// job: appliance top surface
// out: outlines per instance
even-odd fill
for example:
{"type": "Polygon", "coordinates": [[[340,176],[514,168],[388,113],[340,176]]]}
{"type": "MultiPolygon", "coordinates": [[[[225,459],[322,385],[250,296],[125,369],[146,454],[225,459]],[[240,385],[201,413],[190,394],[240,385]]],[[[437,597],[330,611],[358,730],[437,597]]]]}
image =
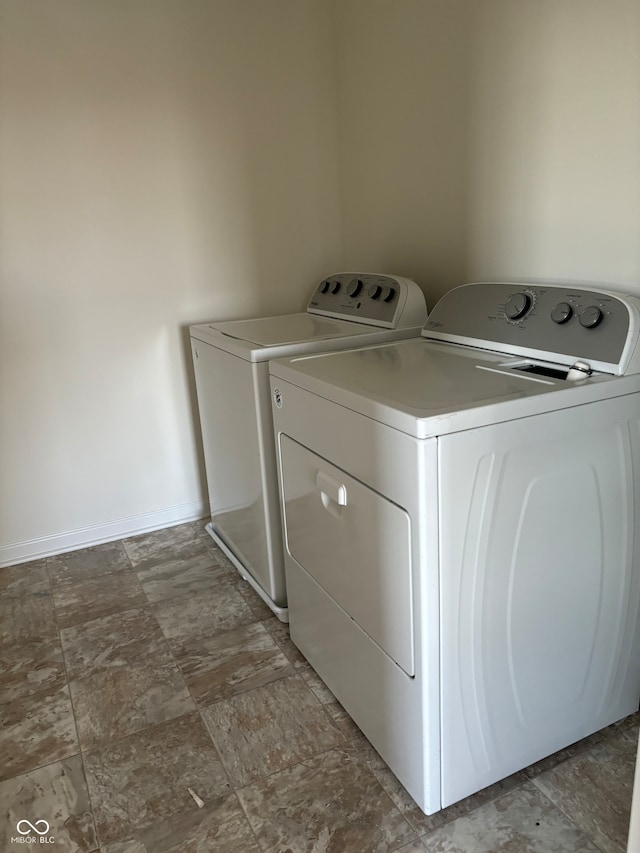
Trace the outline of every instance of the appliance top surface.
{"type": "Polygon", "coordinates": [[[640,313],[636,299],[606,292],[561,286],[484,283],[458,287],[446,294],[433,309],[420,339],[365,346],[344,353],[306,356],[273,362],[270,368],[272,375],[411,434],[422,437],[509,419],[553,408],[563,408],[640,390],[640,369],[636,352],[640,313]],[[577,360],[586,361],[589,373],[578,373],[569,369],[577,360]]]}
{"type": "Polygon", "coordinates": [[[302,343],[320,339],[328,339],[350,335],[363,335],[371,331],[371,327],[348,320],[340,320],[317,316],[307,313],[299,313],[272,317],[208,324],[207,328],[213,332],[235,340],[262,347],[270,347],[282,345],[302,343]]]}
{"type": "Polygon", "coordinates": [[[335,388],[397,408],[419,417],[425,417],[499,399],[538,394],[567,384],[551,378],[537,378],[502,366],[513,361],[497,354],[483,352],[416,339],[350,350],[342,353],[295,357],[286,361],[274,361],[270,372],[302,387],[335,388]]]}
{"type": "Polygon", "coordinates": [[[314,289],[305,312],[270,317],[207,323],[190,326],[191,337],[252,361],[262,361],[294,354],[306,344],[311,348],[319,349],[319,343],[342,340],[347,344],[357,345],[359,337],[363,339],[368,335],[374,341],[419,334],[427,318],[426,304],[423,293],[415,282],[398,276],[362,273],[339,273],[322,280],[314,289]]]}
{"type": "Polygon", "coordinates": [[[576,382],[553,376],[528,373],[529,360],[418,338],[341,352],[277,360],[270,364],[273,386],[278,387],[285,406],[287,392],[278,381],[284,381],[412,435],[423,437],[471,428],[549,410],[578,405],[604,398],[640,391],[640,375],[620,377],[600,373],[576,382]]]}

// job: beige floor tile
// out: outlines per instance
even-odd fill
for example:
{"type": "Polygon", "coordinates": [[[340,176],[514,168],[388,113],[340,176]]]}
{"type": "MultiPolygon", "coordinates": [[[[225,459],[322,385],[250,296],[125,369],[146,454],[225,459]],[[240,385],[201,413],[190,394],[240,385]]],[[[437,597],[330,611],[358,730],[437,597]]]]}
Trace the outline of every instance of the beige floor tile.
{"type": "Polygon", "coordinates": [[[330,717],[335,725],[343,734],[347,740],[363,736],[359,728],[339,702],[334,701],[332,702],[323,703],[323,707],[325,711],[330,717]]]}
{"type": "Polygon", "coordinates": [[[270,618],[263,620],[263,624],[267,630],[278,644],[292,664],[297,668],[309,667],[310,666],[302,654],[293,643],[290,637],[289,624],[283,623],[274,616],[270,618]]]}
{"type": "Polygon", "coordinates": [[[136,572],[149,602],[154,603],[190,593],[197,593],[203,590],[218,587],[221,582],[227,582],[231,579],[236,580],[236,576],[231,576],[228,569],[219,567],[213,561],[212,556],[203,545],[201,553],[166,561],[136,572]]]}
{"type": "Polygon", "coordinates": [[[318,701],[298,676],[292,676],[217,703],[203,711],[203,718],[233,783],[240,787],[344,742],[344,736],[327,715],[318,701]]]}
{"type": "Polygon", "coordinates": [[[238,589],[238,584],[224,581],[213,589],[209,589],[160,602],[154,606],[154,612],[165,637],[169,640],[171,647],[180,647],[192,642],[194,649],[203,638],[214,636],[221,631],[230,630],[255,622],[251,611],[238,589]]]}
{"type": "Polygon", "coordinates": [[[123,540],[123,545],[132,565],[136,571],[140,571],[158,566],[168,562],[201,556],[211,559],[212,553],[194,529],[192,524],[185,524],[152,532],[123,540]]]}
{"type": "Polygon", "coordinates": [[[169,817],[138,833],[135,838],[104,847],[102,853],[261,853],[249,824],[235,794],[231,794],[212,799],[201,808],[169,817]]]}
{"type": "Polygon", "coordinates": [[[80,743],[83,750],[126,736],[154,724],[162,722],[195,710],[195,705],[154,615],[146,608],[133,608],[61,630],[61,634],[80,743]]]}
{"type": "MultiPolygon", "coordinates": [[[[5,851],[21,849],[18,845],[11,842],[11,837],[18,837],[17,823],[27,819],[40,830],[45,830],[41,821],[46,821],[49,827],[45,837],[54,839],[51,845],[22,845],[22,849],[47,849],[63,851],[67,853],[88,853],[98,847],[85,778],[80,757],[74,756],[0,783],[0,800],[3,818],[0,822],[0,850],[5,851]]],[[[38,837],[35,833],[31,832],[29,836],[38,837]]]]}
{"type": "Polygon", "coordinates": [[[276,853],[311,853],[315,851],[334,851],[342,853],[387,853],[415,838],[415,834],[353,748],[336,748],[302,762],[242,789],[238,793],[262,849],[276,853]]]}
{"type": "Polygon", "coordinates": [[[79,678],[85,678],[108,669],[150,663],[157,665],[172,665],[174,661],[170,649],[154,615],[148,607],[137,607],[100,617],[76,626],[61,629],[60,634],[69,679],[73,681],[79,678]]]}
{"type": "Polygon", "coordinates": [[[44,592],[48,592],[50,585],[46,564],[46,560],[42,559],[8,567],[0,568],[0,595],[4,597],[15,597],[44,592]]]}
{"type": "Polygon", "coordinates": [[[358,727],[335,697],[334,695],[306,660],[302,658],[295,667],[295,672],[299,675],[321,704],[336,726],[344,735],[346,739],[351,739],[362,735],[358,727]]]}
{"type": "Polygon", "coordinates": [[[45,691],[22,697],[12,702],[0,705],[0,715],[2,722],[0,729],[0,779],[7,779],[72,755],[79,751],[75,725],[68,686],[55,686],[45,691]]]}
{"type": "Polygon", "coordinates": [[[102,575],[83,581],[66,581],[54,587],[54,597],[59,628],[64,628],[81,624],[114,613],[146,605],[147,601],[136,575],[131,571],[123,571],[108,575],[102,575]]]}
{"type": "Polygon", "coordinates": [[[613,736],[619,731],[626,731],[630,729],[638,729],[640,726],[640,709],[606,728],[602,732],[603,736],[606,738],[613,736]]]}
{"type": "Polygon", "coordinates": [[[423,842],[428,853],[599,853],[598,847],[581,831],[577,828],[531,783],[527,782],[521,787],[449,823],[424,837],[423,842]]]}
{"type": "Polygon", "coordinates": [[[176,665],[155,665],[148,663],[143,666],[133,666],[112,668],[83,679],[72,681],[70,687],[81,749],[86,750],[113,741],[142,730],[151,725],[167,721],[195,710],[195,705],[182,676],[176,665]]]}
{"type": "Polygon", "coordinates": [[[20,642],[3,647],[0,653],[0,705],[11,703],[22,698],[57,690],[67,684],[62,650],[59,639],[55,637],[42,639],[26,639],[20,642]]]}
{"type": "Polygon", "coordinates": [[[193,713],[156,726],[85,754],[85,765],[99,839],[103,846],[132,839],[168,820],[186,814],[196,822],[199,809],[188,789],[192,789],[206,803],[230,793],[230,784],[198,713],[193,713]]]}
{"type": "Polygon", "coordinates": [[[417,839],[414,841],[412,841],[405,845],[397,849],[396,853],[426,853],[427,849],[422,839],[417,839]]]}
{"type": "Polygon", "coordinates": [[[430,817],[425,816],[290,640],[288,625],[279,622],[207,533],[204,520],[0,570],[0,802],[7,805],[0,822],[0,851],[25,810],[25,819],[50,821],[58,849],[93,853],[392,853],[624,853],[640,712],[430,817]],[[88,771],[85,784],[76,722],[88,771]],[[90,787],[97,821],[94,827],[88,792],[90,787]],[[188,789],[205,801],[200,809],[188,789]]]}
{"type": "Polygon", "coordinates": [[[0,596],[0,649],[4,647],[14,647],[35,640],[48,640],[56,643],[58,638],[53,596],[47,592],[37,592],[15,597],[7,596],[0,596]]]}
{"type": "Polygon", "coordinates": [[[322,704],[336,703],[336,699],[334,695],[331,691],[309,664],[306,661],[297,668],[297,671],[309,688],[322,704]]]}
{"type": "Polygon", "coordinates": [[[243,580],[238,573],[238,577],[240,581],[239,586],[239,590],[246,602],[256,620],[263,620],[268,619],[272,616],[272,611],[248,582],[243,580]]]}
{"type": "Polygon", "coordinates": [[[220,632],[212,638],[203,637],[198,642],[191,640],[180,647],[174,646],[174,655],[194,699],[203,707],[237,694],[247,691],[294,673],[293,667],[261,624],[255,623],[232,630],[220,632]]]}
{"type": "Polygon", "coordinates": [[[198,536],[205,544],[209,550],[213,553],[216,563],[221,566],[225,566],[237,574],[238,570],[234,564],[210,535],[206,529],[206,521],[193,522],[193,528],[198,536]]]}
{"type": "Polygon", "coordinates": [[[602,740],[533,779],[534,784],[578,826],[594,839],[603,853],[625,853],[637,746],[637,732],[631,729],[602,740]]]}
{"type": "Polygon", "coordinates": [[[83,581],[102,575],[115,573],[121,571],[130,571],[131,565],[120,541],[99,545],[47,558],[47,564],[52,584],[55,585],[71,581],[83,581]]]}

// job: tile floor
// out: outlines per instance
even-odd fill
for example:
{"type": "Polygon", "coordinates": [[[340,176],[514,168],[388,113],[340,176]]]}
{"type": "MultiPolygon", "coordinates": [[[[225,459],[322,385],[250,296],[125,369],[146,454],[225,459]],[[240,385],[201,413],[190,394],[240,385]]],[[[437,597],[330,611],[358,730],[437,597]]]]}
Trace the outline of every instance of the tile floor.
{"type": "Polygon", "coordinates": [[[501,853],[624,853],[640,714],[636,715],[433,816],[425,817],[288,639],[288,628],[276,620],[210,540],[201,523],[194,523],[0,570],[0,707],[0,851],[18,850],[16,824],[26,819],[40,829],[49,822],[50,850],[113,853],[307,853],[501,853]]]}

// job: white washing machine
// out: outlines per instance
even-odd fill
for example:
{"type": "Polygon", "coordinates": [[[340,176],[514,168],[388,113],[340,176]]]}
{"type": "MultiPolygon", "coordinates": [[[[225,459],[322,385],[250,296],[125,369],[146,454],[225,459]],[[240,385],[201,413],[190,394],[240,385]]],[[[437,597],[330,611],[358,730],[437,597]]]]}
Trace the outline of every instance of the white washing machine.
{"type": "Polygon", "coordinates": [[[581,287],[483,283],[459,287],[446,294],[432,311],[421,338],[344,352],[274,361],[270,366],[285,534],[285,556],[291,637],[426,814],[435,812],[637,710],[640,693],[640,303],[635,299],[581,287]]]}
{"type": "Polygon", "coordinates": [[[274,317],[195,325],[190,330],[211,515],[211,520],[206,529],[281,621],[288,620],[280,514],[269,385],[268,359],[288,355],[345,349],[364,344],[419,336],[427,316],[424,296],[417,284],[409,279],[383,274],[341,273],[325,278],[312,293],[306,312],[274,317]]]}

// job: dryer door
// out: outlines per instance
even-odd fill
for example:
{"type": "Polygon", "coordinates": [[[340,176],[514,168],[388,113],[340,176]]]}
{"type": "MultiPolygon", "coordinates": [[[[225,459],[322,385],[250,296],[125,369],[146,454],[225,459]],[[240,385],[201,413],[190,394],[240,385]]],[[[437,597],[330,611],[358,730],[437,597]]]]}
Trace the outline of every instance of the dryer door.
{"type": "Polygon", "coordinates": [[[281,447],[286,546],[291,556],[366,633],[390,657],[409,675],[414,675],[413,618],[411,571],[411,537],[409,516],[403,509],[290,438],[282,434],[281,447]]]}

